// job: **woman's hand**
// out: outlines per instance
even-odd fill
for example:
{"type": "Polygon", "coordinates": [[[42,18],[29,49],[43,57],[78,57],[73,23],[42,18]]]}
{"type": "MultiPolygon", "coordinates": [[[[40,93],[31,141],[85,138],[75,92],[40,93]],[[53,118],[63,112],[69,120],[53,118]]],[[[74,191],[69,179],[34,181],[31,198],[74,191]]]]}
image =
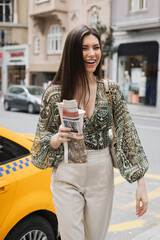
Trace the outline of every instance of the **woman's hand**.
{"type": "Polygon", "coordinates": [[[61,143],[70,141],[72,136],[72,133],[70,132],[71,130],[71,128],[65,127],[61,125],[60,126],[58,132],[58,133],[52,136],[50,141],[50,145],[54,148],[55,148],[55,149],[59,147],[61,143]]]}
{"type": "Polygon", "coordinates": [[[142,178],[136,182],[138,182],[138,184],[136,192],[136,215],[139,217],[143,215],[147,210],[148,204],[148,199],[146,189],[144,178],[142,178]]]}

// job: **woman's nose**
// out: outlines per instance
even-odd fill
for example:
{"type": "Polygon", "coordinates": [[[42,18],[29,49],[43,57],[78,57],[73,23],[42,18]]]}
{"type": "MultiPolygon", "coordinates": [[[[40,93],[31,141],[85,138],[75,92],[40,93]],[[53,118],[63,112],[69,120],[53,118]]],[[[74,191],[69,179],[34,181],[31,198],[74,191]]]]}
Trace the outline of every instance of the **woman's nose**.
{"type": "Polygon", "coordinates": [[[92,48],[90,48],[88,52],[88,55],[92,55],[90,56],[94,55],[94,49],[92,48]]]}

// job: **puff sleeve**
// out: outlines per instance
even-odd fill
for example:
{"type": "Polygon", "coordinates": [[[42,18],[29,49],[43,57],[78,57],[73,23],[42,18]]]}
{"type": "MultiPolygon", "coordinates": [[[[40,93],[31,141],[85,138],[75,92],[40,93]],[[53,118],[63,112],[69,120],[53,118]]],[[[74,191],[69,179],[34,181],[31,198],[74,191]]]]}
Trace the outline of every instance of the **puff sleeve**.
{"type": "Polygon", "coordinates": [[[116,134],[117,154],[118,167],[122,176],[129,182],[131,183],[143,177],[146,172],[147,171],[149,166],[148,161],[143,148],[140,141],[137,131],[131,117],[127,107],[122,93],[119,86],[116,82],[111,81],[109,82],[112,96],[113,110],[113,116],[115,127],[116,134]]]}
{"type": "Polygon", "coordinates": [[[52,86],[48,88],[43,97],[41,106],[39,118],[36,130],[34,141],[31,150],[31,154],[33,162],[33,164],[37,167],[41,169],[45,169],[49,167],[53,167],[57,168],[58,164],[63,160],[63,155],[64,151],[62,143],[58,148],[55,149],[51,147],[50,142],[51,137],[58,132],[59,124],[59,113],[58,108],[56,103],[60,100],[60,95],[59,90],[56,86],[52,86]]]}

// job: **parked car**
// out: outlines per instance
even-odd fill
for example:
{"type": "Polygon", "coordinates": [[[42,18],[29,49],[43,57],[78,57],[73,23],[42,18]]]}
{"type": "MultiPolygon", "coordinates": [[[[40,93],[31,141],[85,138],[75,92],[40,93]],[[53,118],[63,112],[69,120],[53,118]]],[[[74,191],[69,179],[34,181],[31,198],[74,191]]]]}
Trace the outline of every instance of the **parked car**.
{"type": "Polygon", "coordinates": [[[12,108],[16,108],[16,109],[28,111],[30,113],[38,112],[40,111],[41,99],[44,89],[40,86],[33,86],[14,85],[10,86],[4,98],[4,109],[8,111],[12,108]]]}
{"type": "Polygon", "coordinates": [[[20,135],[0,126],[0,240],[51,240],[60,239],[57,237],[57,229],[58,225],[55,210],[52,199],[52,195],[50,189],[50,185],[51,169],[41,170],[35,167],[32,163],[30,152],[34,136],[30,135],[24,136],[24,134],[20,135]]]}

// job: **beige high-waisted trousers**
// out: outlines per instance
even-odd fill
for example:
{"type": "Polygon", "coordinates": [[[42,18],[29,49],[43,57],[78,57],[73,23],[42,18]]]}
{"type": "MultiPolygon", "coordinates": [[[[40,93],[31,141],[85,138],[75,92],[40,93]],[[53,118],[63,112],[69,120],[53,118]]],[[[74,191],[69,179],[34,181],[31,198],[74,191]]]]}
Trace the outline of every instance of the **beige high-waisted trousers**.
{"type": "Polygon", "coordinates": [[[52,169],[51,182],[51,189],[55,208],[58,220],[61,237],[62,240],[105,240],[110,222],[112,207],[114,187],[114,180],[113,167],[108,147],[101,150],[87,150],[87,163],[71,164],[67,164],[62,161],[56,170],[52,169]]]}

